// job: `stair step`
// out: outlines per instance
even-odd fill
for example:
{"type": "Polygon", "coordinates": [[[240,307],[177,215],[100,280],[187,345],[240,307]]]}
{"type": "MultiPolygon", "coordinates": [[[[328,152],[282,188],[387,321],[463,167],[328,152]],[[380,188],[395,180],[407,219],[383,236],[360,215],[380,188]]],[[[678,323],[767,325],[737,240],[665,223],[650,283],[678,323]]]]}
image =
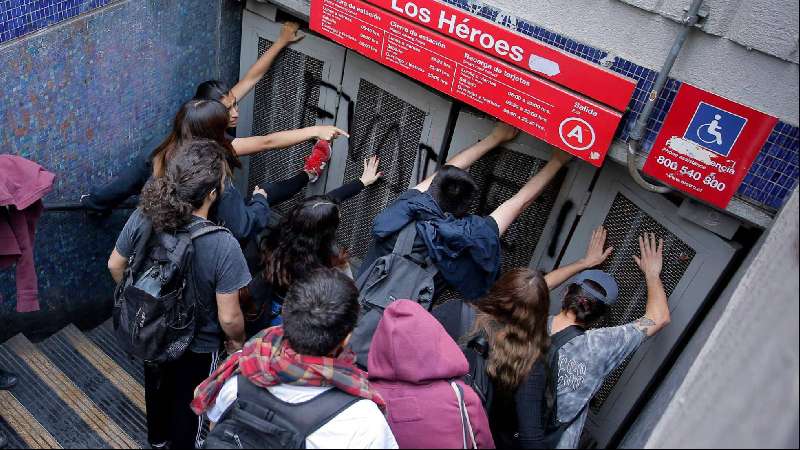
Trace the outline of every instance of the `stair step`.
{"type": "Polygon", "coordinates": [[[117,338],[114,334],[112,321],[108,320],[100,326],[92,330],[85,332],[85,334],[98,348],[102,349],[104,353],[111,357],[116,364],[123,369],[140,385],[144,385],[144,370],[142,362],[130,358],[119,344],[117,338]]]}
{"type": "Polygon", "coordinates": [[[24,447],[34,449],[62,449],[60,445],[55,439],[11,393],[7,391],[0,391],[0,404],[3,404],[2,416],[7,426],[6,435],[9,441],[6,448],[20,448],[24,447]]]}
{"type": "Polygon", "coordinates": [[[141,444],[147,443],[144,388],[100,349],[96,346],[76,327],[71,325],[36,346],[66,375],[70,378],[83,393],[129,435],[141,444]]]}
{"type": "Polygon", "coordinates": [[[138,448],[139,444],[129,436],[104,412],[91,400],[42,352],[22,335],[17,335],[0,348],[0,365],[17,374],[20,384],[14,388],[13,395],[52,435],[65,448],[138,448]]]}

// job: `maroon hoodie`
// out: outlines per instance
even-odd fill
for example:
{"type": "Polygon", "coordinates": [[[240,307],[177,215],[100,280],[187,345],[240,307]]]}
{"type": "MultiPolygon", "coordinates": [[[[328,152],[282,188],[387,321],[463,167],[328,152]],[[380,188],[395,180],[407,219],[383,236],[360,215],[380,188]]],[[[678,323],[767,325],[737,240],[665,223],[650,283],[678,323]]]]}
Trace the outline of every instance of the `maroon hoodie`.
{"type": "Polygon", "coordinates": [[[478,397],[472,389],[459,380],[469,371],[468,363],[461,350],[437,320],[415,302],[402,300],[393,303],[385,312],[372,341],[368,363],[370,381],[387,402],[388,421],[400,448],[462,448],[463,443],[459,404],[450,382],[457,379],[464,392],[467,408],[477,443],[479,448],[495,448],[486,414],[478,397]]]}
{"type": "Polygon", "coordinates": [[[33,248],[36,223],[42,212],[41,198],[51,191],[55,176],[37,164],[20,157],[12,155],[0,155],[0,270],[16,263],[17,312],[39,311],[37,278],[34,262],[33,248]]]}

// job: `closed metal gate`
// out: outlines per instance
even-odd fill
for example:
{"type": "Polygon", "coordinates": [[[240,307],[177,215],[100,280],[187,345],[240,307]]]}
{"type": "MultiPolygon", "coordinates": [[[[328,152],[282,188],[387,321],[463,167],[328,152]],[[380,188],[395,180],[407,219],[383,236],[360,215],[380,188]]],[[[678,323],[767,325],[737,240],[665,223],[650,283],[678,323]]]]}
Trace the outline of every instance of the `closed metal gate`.
{"type": "MultiPolygon", "coordinates": [[[[647,297],[647,289],[644,277],[632,258],[639,253],[638,236],[645,232],[653,232],[665,240],[664,263],[662,279],[669,298],[672,324],[652,339],[648,339],[632,357],[610,375],[591,403],[585,438],[598,447],[607,446],[679,341],[681,336],[693,320],[735,255],[736,247],[709,231],[679,217],[677,207],[662,196],[647,193],[636,187],[621,166],[608,165],[603,168],[586,209],[565,252],[564,263],[574,261],[583,256],[593,229],[602,224],[608,229],[608,244],[615,249],[612,255],[600,268],[614,275],[620,286],[619,302],[613,306],[607,319],[600,327],[618,326],[637,320],[644,315],[647,297]]],[[[562,290],[557,290],[553,295],[552,312],[559,310],[562,290]]]]}
{"type": "MultiPolygon", "coordinates": [[[[269,72],[257,85],[253,93],[240,101],[240,125],[237,129],[239,136],[261,136],[276,132],[318,125],[333,125],[338,99],[336,92],[322,85],[339,85],[344,68],[345,48],[313,36],[306,36],[303,40],[282,51],[269,72]]],[[[289,178],[302,170],[305,158],[310,154],[314,142],[305,142],[286,149],[269,151],[244,159],[245,171],[237,180],[238,186],[248,193],[257,185],[289,178]]],[[[242,77],[254,62],[271,47],[281,30],[281,25],[245,10],[243,22],[242,77]]],[[[321,181],[310,187],[308,193],[322,193],[325,185],[324,176],[321,181]]],[[[296,198],[281,205],[280,210],[285,211],[301,198],[300,193],[296,198]]]]}
{"type": "Polygon", "coordinates": [[[445,129],[452,106],[451,102],[389,70],[352,52],[348,52],[341,90],[348,95],[342,96],[337,125],[350,131],[350,140],[336,140],[328,181],[328,190],[359,178],[362,172],[364,159],[374,154],[380,157],[385,179],[345,204],[342,209],[342,222],[339,229],[339,242],[357,262],[365,256],[372,239],[372,223],[376,215],[406,190],[415,185],[435,169],[435,164],[426,164],[423,158],[427,157],[430,149],[437,151],[442,147],[445,129]]]}

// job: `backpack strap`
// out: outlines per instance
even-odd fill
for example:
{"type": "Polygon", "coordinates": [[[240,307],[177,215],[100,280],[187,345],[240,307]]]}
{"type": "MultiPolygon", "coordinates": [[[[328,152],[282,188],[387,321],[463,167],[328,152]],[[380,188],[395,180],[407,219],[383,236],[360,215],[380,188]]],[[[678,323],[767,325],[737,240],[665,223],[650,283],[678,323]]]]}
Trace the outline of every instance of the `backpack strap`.
{"type": "Polygon", "coordinates": [[[476,319],[477,314],[475,308],[472,307],[470,303],[464,300],[461,300],[460,320],[459,327],[459,338],[465,337],[472,327],[476,319]]]}
{"type": "Polygon", "coordinates": [[[306,438],[325,425],[345,410],[363,398],[350,395],[336,388],[333,388],[306,402],[294,404],[285,402],[277,398],[266,389],[261,388],[249,381],[246,377],[238,375],[238,398],[254,402],[262,407],[275,412],[294,426],[301,435],[306,438]]]}
{"type": "Polygon", "coordinates": [[[413,251],[413,247],[417,236],[416,221],[411,221],[401,231],[396,242],[392,253],[399,256],[410,256],[413,251]]]}
{"type": "Polygon", "coordinates": [[[558,353],[560,349],[574,338],[584,335],[586,331],[582,328],[577,326],[570,326],[558,332],[551,337],[551,342],[548,354],[548,363],[550,370],[558,370],[558,353]]]}
{"type": "Polygon", "coordinates": [[[558,444],[563,434],[581,415],[588,405],[588,403],[570,421],[563,423],[558,420],[558,413],[557,392],[559,375],[558,356],[560,349],[569,342],[576,338],[585,334],[585,330],[577,326],[570,326],[551,336],[551,340],[550,347],[547,354],[546,381],[546,391],[543,399],[545,407],[549,412],[546,425],[549,429],[545,438],[546,442],[546,448],[555,448],[558,444]]]}
{"type": "Polygon", "coordinates": [[[217,232],[230,232],[226,227],[219,226],[208,220],[196,222],[191,224],[186,228],[190,235],[190,239],[194,240],[203,236],[217,232]]]}

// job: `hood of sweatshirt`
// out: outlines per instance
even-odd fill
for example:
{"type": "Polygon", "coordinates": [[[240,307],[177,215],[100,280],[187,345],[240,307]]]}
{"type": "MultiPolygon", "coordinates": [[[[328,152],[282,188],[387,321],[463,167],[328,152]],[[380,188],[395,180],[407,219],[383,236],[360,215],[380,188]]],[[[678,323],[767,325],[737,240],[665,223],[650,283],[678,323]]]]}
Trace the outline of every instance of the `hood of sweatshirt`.
{"type": "Polygon", "coordinates": [[[469,369],[468,363],[457,343],[450,337],[440,323],[430,314],[414,301],[400,300],[393,303],[386,310],[373,338],[368,363],[370,380],[383,381],[404,382],[414,384],[425,384],[432,381],[459,378],[467,374],[469,369]]]}

